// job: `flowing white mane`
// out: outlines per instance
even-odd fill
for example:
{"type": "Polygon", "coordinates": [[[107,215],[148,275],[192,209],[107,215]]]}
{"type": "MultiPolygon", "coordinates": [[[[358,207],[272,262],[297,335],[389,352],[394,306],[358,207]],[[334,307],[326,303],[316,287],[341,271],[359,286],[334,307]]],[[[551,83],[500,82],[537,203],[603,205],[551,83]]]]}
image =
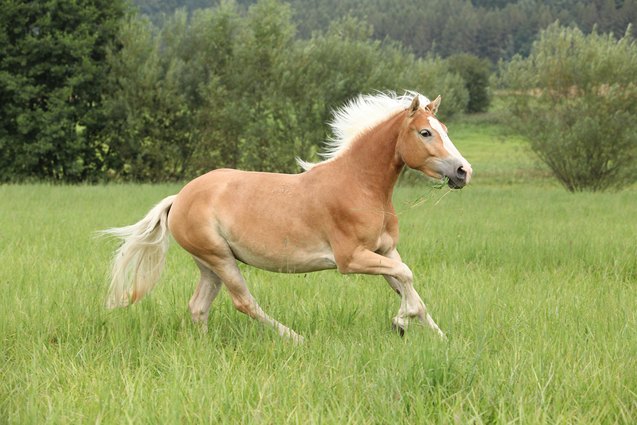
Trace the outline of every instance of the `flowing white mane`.
{"type": "Polygon", "coordinates": [[[333,135],[325,144],[324,151],[318,154],[325,160],[318,163],[310,163],[297,158],[297,163],[306,171],[321,163],[332,160],[349,147],[354,140],[364,132],[374,127],[400,111],[408,108],[415,96],[420,96],[420,103],[423,107],[429,104],[430,100],[416,92],[409,91],[399,96],[392,92],[369,95],[361,95],[351,100],[342,107],[335,110],[330,125],[333,135]]]}

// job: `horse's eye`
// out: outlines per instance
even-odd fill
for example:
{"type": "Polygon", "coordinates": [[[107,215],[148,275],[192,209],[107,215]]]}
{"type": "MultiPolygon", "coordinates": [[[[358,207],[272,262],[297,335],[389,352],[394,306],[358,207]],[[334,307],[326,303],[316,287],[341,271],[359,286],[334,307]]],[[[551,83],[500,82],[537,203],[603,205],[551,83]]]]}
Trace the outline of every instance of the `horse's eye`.
{"type": "Polygon", "coordinates": [[[428,129],[424,129],[420,131],[420,135],[426,138],[431,137],[432,135],[432,134],[428,129]]]}

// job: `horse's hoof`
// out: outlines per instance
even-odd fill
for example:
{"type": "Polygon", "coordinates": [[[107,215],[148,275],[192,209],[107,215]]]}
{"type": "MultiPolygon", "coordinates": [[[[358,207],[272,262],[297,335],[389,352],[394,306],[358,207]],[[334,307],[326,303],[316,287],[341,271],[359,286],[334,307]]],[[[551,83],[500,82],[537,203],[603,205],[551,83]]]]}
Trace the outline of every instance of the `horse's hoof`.
{"type": "Polygon", "coordinates": [[[400,337],[404,337],[405,332],[405,328],[395,322],[393,322],[392,325],[392,329],[400,335],[400,337]]]}

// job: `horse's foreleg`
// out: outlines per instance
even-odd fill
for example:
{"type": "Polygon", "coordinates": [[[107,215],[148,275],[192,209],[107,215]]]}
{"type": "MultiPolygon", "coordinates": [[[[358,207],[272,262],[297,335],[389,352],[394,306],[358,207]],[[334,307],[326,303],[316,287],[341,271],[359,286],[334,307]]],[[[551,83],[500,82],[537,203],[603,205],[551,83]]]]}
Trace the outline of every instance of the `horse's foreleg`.
{"type": "MultiPolygon", "coordinates": [[[[405,310],[405,306],[421,306],[421,308],[417,308],[417,313],[416,317],[422,322],[426,324],[439,335],[444,338],[445,336],[431,316],[428,312],[426,306],[413,286],[413,281],[411,284],[405,287],[404,292],[409,301],[405,302],[405,296],[403,296],[401,303],[401,308],[397,317],[401,317],[401,311],[404,315],[402,317],[409,317],[409,307],[405,310]]],[[[385,256],[393,259],[402,263],[402,260],[398,251],[394,249],[386,254],[385,256]]],[[[384,277],[393,288],[401,284],[392,276],[385,275],[384,277]]],[[[403,295],[400,291],[399,294],[403,295]]]]}
{"type": "Polygon", "coordinates": [[[383,275],[387,282],[391,287],[397,294],[397,295],[402,297],[402,293],[403,291],[401,283],[395,278],[391,276],[387,275],[383,275]]]}
{"type": "Polygon", "coordinates": [[[287,337],[297,343],[303,343],[303,337],[266,314],[258,304],[250,292],[242,275],[234,259],[220,262],[214,268],[215,273],[219,276],[231,295],[235,308],[241,312],[275,329],[280,336],[287,337]]]}
{"type": "Polygon", "coordinates": [[[189,308],[193,322],[200,324],[201,328],[205,331],[207,330],[207,324],[210,307],[212,302],[218,294],[221,287],[221,281],[219,277],[207,267],[195,258],[195,261],[200,270],[200,278],[196,289],[192,297],[189,302],[189,308]]]}
{"type": "Polygon", "coordinates": [[[384,256],[368,250],[360,250],[353,255],[348,265],[343,268],[345,273],[382,274],[395,291],[401,295],[401,304],[398,313],[393,320],[393,325],[402,332],[407,328],[410,319],[415,318],[426,324],[443,338],[444,334],[429,314],[424,303],[413,286],[413,274],[407,265],[402,262],[399,253],[395,250],[391,251],[384,256]]]}

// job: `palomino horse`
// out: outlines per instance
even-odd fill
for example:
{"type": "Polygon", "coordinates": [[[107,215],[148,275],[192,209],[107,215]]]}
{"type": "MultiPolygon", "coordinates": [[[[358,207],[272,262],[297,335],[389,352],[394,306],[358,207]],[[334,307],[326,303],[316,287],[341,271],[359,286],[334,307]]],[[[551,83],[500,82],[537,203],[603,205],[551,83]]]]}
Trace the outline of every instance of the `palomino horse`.
{"type": "Polygon", "coordinates": [[[357,273],[382,275],[401,298],[400,308],[392,323],[402,333],[412,318],[427,324],[441,336],[445,336],[427,312],[425,305],[414,288],[412,271],[402,261],[396,247],[398,240],[398,222],[392,202],[393,187],[405,165],[436,179],[447,179],[450,188],[462,188],[470,181],[472,169],[449,139],[444,125],[435,117],[441,96],[432,102],[415,92],[402,96],[387,94],[360,96],[335,113],[332,125],[335,136],[328,145],[324,161],[313,164],[298,161],[305,171],[294,175],[220,169],[212,171],[189,182],[178,194],[165,198],[140,221],[128,227],[110,229],[103,232],[120,237],[124,242],[115,254],[108,305],[112,308],[138,301],[154,287],[161,271],[168,246],[169,234],[193,257],[200,271],[199,283],[189,303],[192,319],[206,327],[210,305],[224,284],[238,310],[276,329],[279,334],[300,342],[302,337],[266,314],[251,295],[236,260],[262,269],[279,272],[298,273],[337,268],[341,274],[357,273]]]}

